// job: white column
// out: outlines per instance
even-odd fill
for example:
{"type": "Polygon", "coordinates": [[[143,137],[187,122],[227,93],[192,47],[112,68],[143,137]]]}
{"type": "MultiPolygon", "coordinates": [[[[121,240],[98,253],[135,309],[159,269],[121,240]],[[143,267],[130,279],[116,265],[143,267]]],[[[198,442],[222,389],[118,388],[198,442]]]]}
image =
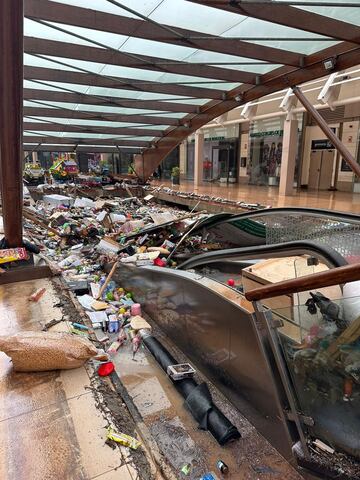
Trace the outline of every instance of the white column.
{"type": "Polygon", "coordinates": [[[282,152],[280,175],[279,195],[293,195],[293,187],[297,149],[298,122],[295,118],[289,120],[285,120],[284,124],[284,128],[282,152]]]}
{"type": "Polygon", "coordinates": [[[194,185],[197,186],[202,183],[203,175],[204,148],[204,132],[195,132],[195,138],[194,161],[194,185]]]}
{"type": "Polygon", "coordinates": [[[187,172],[187,140],[185,140],[180,144],[179,149],[179,163],[180,173],[181,175],[185,175],[187,172]]]}

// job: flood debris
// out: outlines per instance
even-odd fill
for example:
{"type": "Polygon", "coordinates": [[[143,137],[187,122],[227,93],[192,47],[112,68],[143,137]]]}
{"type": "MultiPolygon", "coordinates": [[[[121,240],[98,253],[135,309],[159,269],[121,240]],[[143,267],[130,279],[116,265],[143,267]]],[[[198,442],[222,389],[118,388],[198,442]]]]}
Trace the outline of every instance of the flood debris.
{"type": "Polygon", "coordinates": [[[242,208],[248,210],[255,210],[267,208],[271,208],[271,205],[266,205],[258,203],[250,203],[243,201],[233,201],[229,199],[218,197],[212,195],[202,194],[198,194],[194,192],[189,192],[172,189],[161,185],[157,187],[149,186],[144,187],[144,189],[150,192],[145,198],[152,196],[153,197],[160,193],[161,194],[165,194],[173,197],[177,197],[182,199],[193,200],[198,200],[198,203],[203,202],[216,203],[214,204],[233,206],[242,208]]]}
{"type": "Polygon", "coordinates": [[[30,294],[29,300],[33,302],[38,302],[41,297],[43,296],[46,291],[46,288],[41,288],[37,290],[31,295],[30,294]]]}
{"type": "Polygon", "coordinates": [[[0,249],[0,264],[3,264],[15,262],[23,260],[28,260],[29,256],[25,248],[21,247],[22,248],[6,248],[0,249]]]}
{"type": "MultiPolygon", "coordinates": [[[[197,207],[202,200],[226,204],[225,200],[207,196],[198,196],[181,192],[149,188],[143,201],[139,201],[130,190],[125,189],[127,198],[88,198],[78,190],[62,192],[66,200],[50,192],[50,198],[38,200],[25,209],[25,231],[27,238],[42,250],[37,260],[51,265],[52,270],[60,273],[66,285],[79,302],[79,317],[71,322],[71,337],[83,340],[89,339],[104,350],[105,356],[96,358],[96,372],[107,371],[107,365],[121,356],[125,346],[130,347],[134,361],[139,360],[138,352],[143,348],[144,336],[141,331],[150,333],[151,327],[142,315],[141,306],[132,293],[116,283],[116,271],[127,264],[132,268],[151,266],[166,268],[175,268],[183,261],[200,253],[215,251],[224,246],[218,238],[210,235],[202,225],[212,221],[211,216],[204,211],[190,213],[179,208],[162,206],[154,201],[158,192],[194,199],[197,207]]],[[[354,400],[353,384],[358,382],[358,351],[350,351],[348,347],[357,332],[351,333],[333,355],[337,367],[346,360],[346,376],[343,381],[343,401],[352,407],[354,400]]],[[[314,363],[322,360],[313,348],[325,337],[313,329],[304,348],[289,352],[297,374],[305,376],[309,392],[315,382],[309,382],[314,363]]],[[[199,425],[208,426],[211,398],[205,384],[197,386],[187,405],[198,421],[199,425]],[[205,398],[205,407],[201,404],[199,397],[205,398]]],[[[182,365],[171,362],[168,374],[173,381],[186,379],[190,382],[195,370],[188,364],[185,370],[182,365]]],[[[241,290],[238,279],[225,277],[224,281],[229,287],[241,290]]],[[[262,205],[237,202],[238,206],[247,209],[263,209],[262,205]]],[[[330,456],[329,451],[313,444],[318,456],[330,456]]],[[[159,308],[164,304],[159,298],[159,308]]]]}
{"type": "Polygon", "coordinates": [[[107,439],[112,440],[126,447],[128,447],[134,450],[138,450],[136,449],[142,444],[138,440],[133,437],[130,436],[123,433],[119,433],[110,427],[109,426],[107,435],[107,439]]]}

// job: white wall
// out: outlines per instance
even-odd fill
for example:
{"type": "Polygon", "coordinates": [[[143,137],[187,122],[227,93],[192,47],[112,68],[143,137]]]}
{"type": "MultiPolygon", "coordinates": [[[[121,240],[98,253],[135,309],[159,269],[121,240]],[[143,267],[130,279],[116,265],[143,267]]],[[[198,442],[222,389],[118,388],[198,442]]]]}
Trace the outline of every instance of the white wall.
{"type": "Polygon", "coordinates": [[[247,177],[247,167],[240,167],[240,161],[241,157],[246,157],[247,159],[247,163],[249,160],[248,155],[250,138],[248,133],[242,133],[240,137],[240,147],[239,168],[239,183],[241,177],[243,182],[245,176],[246,179],[247,177]]]}
{"type": "MultiPolygon", "coordinates": [[[[347,148],[350,152],[356,159],[358,147],[358,137],[359,121],[354,121],[350,122],[343,122],[343,128],[342,141],[347,148]]],[[[345,182],[353,182],[353,178],[354,176],[352,172],[341,172],[341,165],[342,157],[340,157],[339,168],[338,181],[345,182]]]]}
{"type": "MultiPolygon", "coordinates": [[[[305,131],[305,135],[304,148],[302,170],[301,185],[307,185],[308,183],[309,172],[311,151],[311,144],[313,140],[318,140],[327,138],[326,136],[318,126],[307,126],[305,131]]],[[[334,127],[338,130],[339,124],[331,124],[330,127],[334,127]]],[[[335,159],[335,149],[334,151],[334,161],[335,159]]]]}

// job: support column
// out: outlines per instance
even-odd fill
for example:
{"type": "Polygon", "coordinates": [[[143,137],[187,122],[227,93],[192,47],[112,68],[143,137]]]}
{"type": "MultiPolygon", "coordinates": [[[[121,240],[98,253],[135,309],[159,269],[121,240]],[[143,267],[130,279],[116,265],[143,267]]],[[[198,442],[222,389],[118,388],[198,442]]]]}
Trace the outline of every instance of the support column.
{"type": "Polygon", "coordinates": [[[280,176],[279,195],[293,195],[293,187],[297,146],[298,122],[296,119],[290,119],[284,121],[284,128],[282,152],[281,163],[280,176]]]}
{"type": "Polygon", "coordinates": [[[22,149],[23,69],[23,0],[0,0],[0,7],[0,181],[2,201],[2,211],[5,237],[10,247],[18,247],[22,245],[22,162],[23,158],[22,149]]]}
{"type": "Polygon", "coordinates": [[[187,140],[184,140],[179,146],[179,160],[180,174],[184,176],[187,172],[187,140]]]}
{"type": "Polygon", "coordinates": [[[204,148],[204,133],[200,131],[195,133],[195,138],[194,161],[194,185],[197,186],[202,183],[203,175],[204,148]]]}

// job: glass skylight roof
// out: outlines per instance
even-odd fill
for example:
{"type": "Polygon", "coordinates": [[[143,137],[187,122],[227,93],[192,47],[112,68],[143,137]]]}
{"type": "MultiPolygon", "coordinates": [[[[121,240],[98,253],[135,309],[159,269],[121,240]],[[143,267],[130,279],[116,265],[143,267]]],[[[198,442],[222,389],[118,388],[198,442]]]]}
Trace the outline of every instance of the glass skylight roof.
{"type": "MultiPolygon", "coordinates": [[[[168,129],[174,129],[173,118],[189,125],[199,114],[203,125],[218,116],[220,112],[208,113],[208,106],[223,104],[220,114],[237,106],[240,92],[241,103],[246,102],[246,93],[256,90],[258,97],[270,92],[262,88],[262,75],[277,77],[306,68],[308,56],[320,53],[317,62],[321,61],[321,51],[328,59],[331,46],[341,53],[343,38],[337,38],[334,28],[325,29],[327,19],[347,22],[350,29],[360,25],[360,8],[349,7],[347,0],[341,0],[345,7],[328,6],[329,0],[318,0],[319,6],[296,5],[296,1],[279,6],[282,0],[274,0],[271,9],[290,8],[293,15],[283,15],[281,20],[269,18],[262,12],[260,3],[257,10],[245,16],[246,5],[237,11],[236,2],[203,0],[119,0],[117,5],[105,0],[41,0],[42,9],[33,8],[25,1],[24,42],[25,46],[24,63],[24,106],[31,109],[24,121],[35,123],[54,123],[66,126],[79,126],[79,133],[44,131],[36,132],[43,137],[48,136],[49,144],[55,137],[92,138],[96,141],[114,136],[81,132],[92,127],[113,128],[136,128],[158,130],[165,134],[168,129]],[[316,16],[309,26],[296,21],[296,8],[316,16]],[[114,120],[86,117],[86,112],[100,115],[109,113],[122,117],[114,120]],[[54,109],[52,117],[44,116],[43,108],[54,109]],[[73,51],[66,52],[69,43],[74,45],[73,51]],[[56,8],[61,3],[68,11],[56,8]],[[80,119],[73,114],[77,111],[82,114],[80,119]],[[90,8],[97,15],[88,15],[90,8]],[[138,121],[133,118],[138,115],[142,117],[138,121]],[[155,124],[150,117],[157,117],[155,124]],[[106,13],[106,22],[101,18],[106,13]]],[[[360,29],[352,44],[348,44],[348,50],[354,49],[360,37],[360,29]]],[[[136,137],[135,140],[152,141],[153,137],[136,137]]],[[[285,89],[285,83],[279,82],[278,90],[285,89]]],[[[325,70],[315,74],[323,77],[325,70]]]]}

